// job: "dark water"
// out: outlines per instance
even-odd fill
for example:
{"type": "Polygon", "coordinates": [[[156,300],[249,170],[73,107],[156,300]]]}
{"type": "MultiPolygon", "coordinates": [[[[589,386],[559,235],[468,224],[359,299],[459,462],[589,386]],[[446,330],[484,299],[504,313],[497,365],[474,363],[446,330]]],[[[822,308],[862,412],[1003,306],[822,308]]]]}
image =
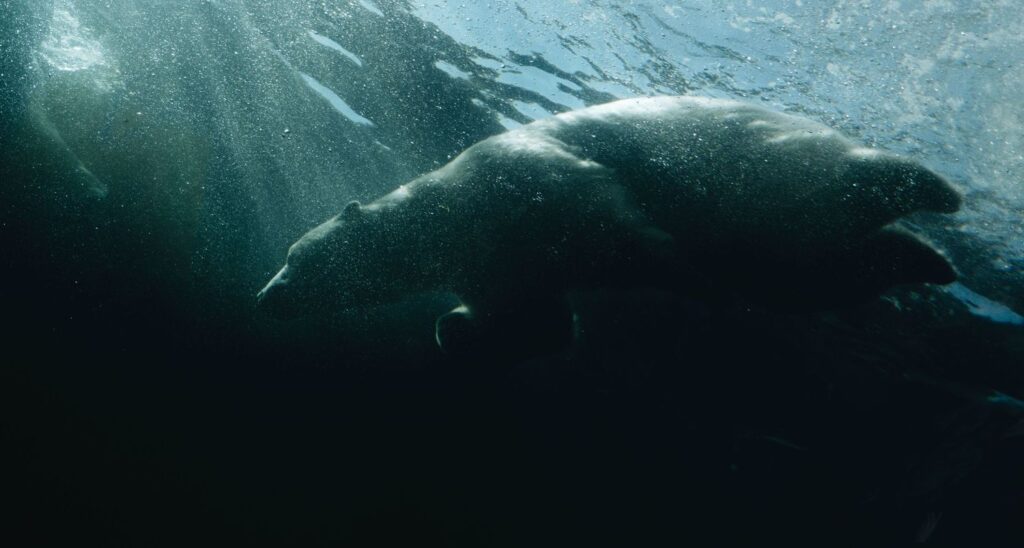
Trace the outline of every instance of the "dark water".
{"type": "MultiPolygon", "coordinates": [[[[968,210],[956,219],[915,218],[912,226],[944,247],[965,276],[958,288],[903,287],[860,307],[811,317],[708,304],[653,291],[595,292],[573,295],[583,329],[580,341],[563,353],[518,364],[451,363],[433,345],[433,319],[451,306],[450,296],[426,295],[387,307],[281,322],[254,314],[252,298],[281,262],[289,243],[351,199],[369,200],[517,120],[629,94],[696,92],[741,97],[760,81],[731,64],[780,52],[724,34],[740,57],[718,48],[719,69],[681,64],[672,45],[642,26],[655,11],[585,3],[637,37],[621,54],[634,77],[616,76],[604,57],[591,56],[605,81],[576,67],[579,58],[555,59],[532,24],[561,29],[524,3],[522,48],[497,54],[399,2],[296,2],[112,3],[3,1],[0,22],[0,147],[3,349],[0,371],[0,496],[7,505],[0,534],[48,544],[164,545],[217,544],[526,546],[535,545],[795,544],[869,546],[913,542],[937,518],[930,542],[948,545],[1012,545],[1024,542],[1019,518],[1024,510],[1024,376],[1024,333],[1011,309],[1020,307],[1019,212],[1006,183],[1017,164],[1002,164],[1002,176],[978,170],[1001,144],[1012,143],[1012,125],[981,154],[968,139],[947,157],[935,152],[933,128],[947,119],[927,110],[909,138],[879,143],[942,164],[966,193],[968,210]],[[345,114],[309,80],[323,85],[372,126],[345,114]],[[310,31],[349,52],[349,56],[309,35],[310,31]],[[715,69],[735,84],[715,84],[715,69]]],[[[845,96],[817,112],[872,115],[868,88],[859,103],[845,96]]],[[[822,103],[812,90],[797,100],[781,90],[770,98],[800,111],[822,103]]],[[[842,120],[844,128],[872,140],[891,129],[842,120]]],[[[980,35],[994,5],[957,22],[980,35]]],[[[588,38],[583,23],[553,36],[588,38]]],[[[991,81],[1013,83],[1009,68],[991,81]]],[[[493,3],[502,18],[516,7],[493,3]]],[[[955,77],[941,73],[947,93],[955,77]]],[[[581,58],[588,48],[569,40],[581,58]]]]}

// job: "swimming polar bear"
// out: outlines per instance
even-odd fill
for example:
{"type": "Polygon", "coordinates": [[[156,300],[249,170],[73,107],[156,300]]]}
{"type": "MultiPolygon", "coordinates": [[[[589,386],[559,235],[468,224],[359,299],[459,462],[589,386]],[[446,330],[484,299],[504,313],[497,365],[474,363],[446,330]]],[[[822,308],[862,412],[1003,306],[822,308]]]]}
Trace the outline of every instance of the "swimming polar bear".
{"type": "Polygon", "coordinates": [[[695,97],[653,97],[622,100],[543,119],[474,144],[444,167],[421,176],[366,206],[352,201],[336,216],[302,236],[289,250],[286,264],[258,295],[259,307],[282,316],[311,310],[367,306],[397,300],[418,291],[452,291],[463,304],[436,320],[436,338],[442,350],[454,354],[493,350],[529,356],[559,348],[572,338],[572,314],[565,295],[572,288],[600,286],[654,286],[692,293],[728,294],[771,307],[820,310],[864,300],[900,283],[952,283],[957,275],[948,260],[928,243],[890,223],[913,211],[957,212],[962,199],[942,176],[909,159],[858,145],[820,123],[735,101],[695,97]]]}

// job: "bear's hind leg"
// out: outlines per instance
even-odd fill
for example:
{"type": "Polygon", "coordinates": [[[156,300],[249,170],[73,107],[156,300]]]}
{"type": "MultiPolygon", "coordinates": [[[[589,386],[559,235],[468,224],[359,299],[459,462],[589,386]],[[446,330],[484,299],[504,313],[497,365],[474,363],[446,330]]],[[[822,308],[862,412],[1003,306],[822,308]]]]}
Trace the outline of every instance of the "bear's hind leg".
{"type": "Polygon", "coordinates": [[[435,336],[438,344],[444,353],[454,358],[509,362],[517,362],[529,357],[553,353],[564,347],[573,340],[573,318],[564,295],[545,299],[532,299],[527,302],[508,303],[504,306],[460,306],[437,318],[435,336]]]}

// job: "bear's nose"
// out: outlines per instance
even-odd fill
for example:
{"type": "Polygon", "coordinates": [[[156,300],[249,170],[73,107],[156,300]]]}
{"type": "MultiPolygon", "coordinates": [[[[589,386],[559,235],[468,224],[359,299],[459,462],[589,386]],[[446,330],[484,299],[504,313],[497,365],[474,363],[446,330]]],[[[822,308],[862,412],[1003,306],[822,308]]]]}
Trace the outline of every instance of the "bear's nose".
{"type": "Polygon", "coordinates": [[[256,297],[256,309],[277,318],[288,319],[295,317],[298,314],[296,308],[289,297],[284,283],[278,282],[273,282],[259,292],[256,297]]]}
{"type": "Polygon", "coordinates": [[[256,296],[256,303],[257,307],[263,309],[267,308],[268,302],[268,296],[271,292],[271,284],[269,284],[259,291],[256,296]]]}
{"type": "Polygon", "coordinates": [[[294,307],[290,305],[287,288],[287,266],[274,276],[263,289],[259,291],[256,297],[256,303],[257,309],[278,317],[289,317],[294,315],[294,307]]]}
{"type": "Polygon", "coordinates": [[[267,292],[267,288],[265,287],[258,292],[256,298],[256,303],[258,307],[264,306],[264,302],[266,298],[267,292]]]}

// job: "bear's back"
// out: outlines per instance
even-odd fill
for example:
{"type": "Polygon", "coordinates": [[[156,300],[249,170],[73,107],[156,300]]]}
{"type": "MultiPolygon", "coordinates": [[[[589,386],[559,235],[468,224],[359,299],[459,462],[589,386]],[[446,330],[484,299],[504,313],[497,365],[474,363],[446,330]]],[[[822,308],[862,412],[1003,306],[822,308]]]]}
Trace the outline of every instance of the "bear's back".
{"type": "Polygon", "coordinates": [[[845,190],[849,153],[858,147],[834,130],[813,121],[734,101],[693,97],[656,97],[624,100],[567,113],[530,124],[516,131],[539,134],[563,142],[572,153],[613,170],[621,183],[636,197],[636,203],[660,225],[674,233],[684,232],[704,238],[714,235],[720,226],[732,226],[732,236],[743,238],[742,232],[761,233],[766,229],[780,232],[773,238],[790,238],[810,232],[826,214],[821,208],[834,205],[833,195],[845,190]]]}

